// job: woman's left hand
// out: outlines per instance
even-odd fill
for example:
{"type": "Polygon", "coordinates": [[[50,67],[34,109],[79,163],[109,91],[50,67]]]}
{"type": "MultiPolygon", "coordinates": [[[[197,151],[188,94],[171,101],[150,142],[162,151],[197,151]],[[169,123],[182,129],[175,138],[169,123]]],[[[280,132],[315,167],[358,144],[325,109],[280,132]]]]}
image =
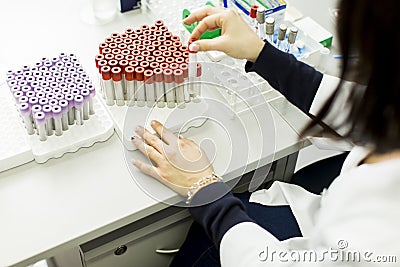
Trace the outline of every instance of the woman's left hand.
{"type": "Polygon", "coordinates": [[[145,155],[153,162],[153,164],[135,160],[132,163],[143,172],[153,177],[183,196],[186,196],[189,188],[196,182],[203,178],[211,175],[213,171],[213,167],[203,150],[197,144],[191,140],[186,139],[181,136],[177,137],[170,131],[157,121],[152,121],[151,126],[155,131],[157,135],[151,133],[143,127],[137,127],[135,131],[138,135],[133,138],[133,144],[145,155]]]}

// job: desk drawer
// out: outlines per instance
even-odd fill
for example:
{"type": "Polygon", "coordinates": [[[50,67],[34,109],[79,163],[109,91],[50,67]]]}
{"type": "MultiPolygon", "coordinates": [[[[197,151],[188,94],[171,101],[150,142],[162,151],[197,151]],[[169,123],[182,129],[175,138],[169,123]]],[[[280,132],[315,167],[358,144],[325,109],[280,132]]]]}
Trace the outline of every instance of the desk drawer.
{"type": "Polygon", "coordinates": [[[134,232],[126,233],[127,229],[122,228],[113,232],[115,236],[121,235],[113,240],[109,240],[105,243],[97,240],[98,244],[94,244],[95,240],[81,246],[81,252],[83,265],[87,267],[110,267],[159,266],[168,266],[176,252],[182,244],[192,221],[186,209],[182,209],[181,211],[156,221],[148,225],[140,225],[134,232]]]}

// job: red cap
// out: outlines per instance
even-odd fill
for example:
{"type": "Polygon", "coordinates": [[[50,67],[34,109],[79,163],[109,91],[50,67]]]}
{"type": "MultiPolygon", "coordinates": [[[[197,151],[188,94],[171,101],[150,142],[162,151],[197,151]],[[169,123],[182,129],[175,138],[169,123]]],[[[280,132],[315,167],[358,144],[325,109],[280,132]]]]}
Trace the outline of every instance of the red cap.
{"type": "Polygon", "coordinates": [[[128,45],[132,43],[134,41],[130,38],[126,38],[125,40],[124,38],[124,44],[127,44],[128,45]]]}
{"type": "Polygon", "coordinates": [[[153,56],[147,56],[145,59],[146,61],[150,63],[155,61],[155,57],[153,56]]]}
{"type": "Polygon", "coordinates": [[[168,51],[175,52],[179,49],[178,48],[174,46],[169,46],[168,49],[168,51]]]}
{"type": "Polygon", "coordinates": [[[196,68],[197,71],[196,76],[199,77],[202,75],[202,67],[200,63],[197,63],[196,68]]]}
{"type": "Polygon", "coordinates": [[[118,48],[122,50],[126,49],[127,48],[127,44],[123,43],[122,43],[118,45],[118,48]]]}
{"type": "Polygon", "coordinates": [[[119,33],[112,33],[111,36],[111,38],[119,38],[120,34],[119,36],[119,33]]]}
{"type": "Polygon", "coordinates": [[[174,62],[175,63],[171,63],[170,65],[170,69],[174,70],[179,68],[179,65],[178,64],[174,62]]]}
{"type": "Polygon", "coordinates": [[[149,29],[150,31],[154,31],[158,30],[158,26],[153,25],[152,26],[151,25],[149,29]]]}
{"type": "Polygon", "coordinates": [[[143,44],[142,43],[142,41],[138,40],[135,40],[131,43],[136,46],[143,44]]]}
{"type": "Polygon", "coordinates": [[[168,31],[168,27],[164,25],[163,26],[159,26],[159,30],[164,31],[162,32],[167,32],[168,31]]]}
{"type": "Polygon", "coordinates": [[[121,66],[122,73],[125,73],[125,69],[128,65],[128,61],[126,60],[120,60],[119,63],[120,68],[121,66]]]}
{"type": "Polygon", "coordinates": [[[153,41],[152,45],[157,48],[161,45],[161,42],[157,40],[158,41],[153,41]]]}
{"type": "Polygon", "coordinates": [[[113,40],[115,41],[113,42],[118,44],[123,42],[123,39],[121,38],[116,38],[113,40]]]}
{"type": "Polygon", "coordinates": [[[147,36],[145,35],[140,35],[138,36],[138,40],[140,40],[142,42],[146,40],[147,40],[147,36]]]}
{"type": "Polygon", "coordinates": [[[181,64],[185,62],[185,58],[181,57],[177,57],[179,58],[175,58],[175,62],[179,64],[181,64]]]}
{"type": "Polygon", "coordinates": [[[173,54],[169,51],[164,51],[163,53],[162,51],[162,56],[166,58],[169,57],[173,56],[171,55],[173,54]]]}
{"type": "Polygon", "coordinates": [[[134,31],[134,29],[132,28],[127,28],[125,31],[125,33],[129,35],[133,33],[134,31]]]}
{"type": "Polygon", "coordinates": [[[173,44],[174,43],[170,40],[166,40],[164,43],[165,46],[172,46],[173,44]]]}
{"type": "Polygon", "coordinates": [[[125,55],[124,56],[132,54],[131,53],[131,51],[127,49],[125,49],[121,51],[121,55],[125,55]]]}
{"type": "Polygon", "coordinates": [[[158,50],[154,50],[156,51],[153,51],[152,55],[156,57],[162,56],[162,52],[158,50]]]}
{"type": "Polygon", "coordinates": [[[189,56],[189,52],[185,51],[187,52],[183,52],[182,55],[184,58],[188,58],[189,56]]]}
{"type": "Polygon", "coordinates": [[[129,66],[135,67],[133,68],[139,67],[139,62],[137,61],[131,61],[129,62],[129,66]]]}
{"type": "Polygon", "coordinates": [[[257,16],[257,11],[258,7],[257,5],[253,5],[252,7],[251,5],[250,13],[251,14],[249,14],[251,18],[256,18],[257,16]]]}
{"type": "Polygon", "coordinates": [[[164,21],[162,20],[156,20],[155,22],[155,26],[159,27],[164,25],[164,21]]]}
{"type": "Polygon", "coordinates": [[[153,78],[152,80],[153,75],[153,71],[151,70],[146,70],[144,71],[144,75],[145,83],[148,84],[152,84],[153,82],[153,78]]]}
{"type": "Polygon", "coordinates": [[[120,54],[116,55],[114,57],[115,60],[119,61],[124,59],[124,55],[120,54]]]}
{"type": "Polygon", "coordinates": [[[131,33],[129,37],[133,40],[136,40],[138,37],[139,36],[135,33],[132,34],[131,33]]]}
{"type": "Polygon", "coordinates": [[[152,45],[152,41],[148,40],[145,40],[141,43],[143,44],[141,45],[148,46],[152,45]]]}
{"type": "Polygon", "coordinates": [[[164,69],[168,69],[169,68],[169,64],[165,62],[161,62],[163,63],[160,63],[160,68],[164,69]]]}
{"type": "Polygon", "coordinates": [[[163,82],[163,69],[159,68],[155,68],[153,71],[155,76],[154,76],[155,78],[155,82],[163,82]]]}
{"type": "Polygon", "coordinates": [[[144,57],[147,57],[151,55],[151,53],[152,52],[145,50],[140,52],[143,52],[140,54],[144,57]]]}
{"type": "Polygon", "coordinates": [[[180,41],[180,37],[175,35],[173,37],[172,35],[170,39],[172,40],[170,41],[180,41]]]}
{"type": "Polygon", "coordinates": [[[101,73],[101,68],[104,66],[108,66],[108,62],[106,60],[102,60],[98,62],[99,73],[101,73]]]}
{"type": "Polygon", "coordinates": [[[156,58],[156,62],[161,63],[165,61],[165,58],[161,56],[157,57],[156,58]]]}
{"type": "Polygon", "coordinates": [[[144,71],[145,71],[143,67],[137,67],[135,68],[136,80],[139,81],[143,81],[144,79],[144,71]]]}
{"type": "Polygon", "coordinates": [[[116,43],[109,43],[108,47],[111,49],[114,49],[118,47],[118,44],[116,43]]]}
{"type": "Polygon", "coordinates": [[[129,54],[130,55],[125,55],[125,60],[127,60],[129,62],[134,60],[135,58],[133,55],[129,54]]]}
{"type": "Polygon", "coordinates": [[[125,67],[125,79],[128,81],[133,81],[135,78],[134,71],[134,67],[130,66],[126,66],[128,67],[125,67]]]}
{"type": "Polygon", "coordinates": [[[110,60],[114,59],[114,54],[106,54],[104,58],[106,59],[104,60],[110,60]]]}
{"type": "Polygon", "coordinates": [[[183,74],[184,78],[188,78],[188,64],[184,63],[182,64],[180,64],[180,68],[183,72],[183,74]]]}
{"type": "Polygon", "coordinates": [[[108,43],[104,42],[105,43],[100,43],[99,46],[99,53],[101,54],[103,49],[108,47],[108,43]]]}
{"type": "Polygon", "coordinates": [[[130,53],[134,56],[140,56],[141,52],[142,51],[136,50],[134,50],[130,53]]]}
{"type": "Polygon", "coordinates": [[[149,68],[150,63],[146,61],[142,61],[141,63],[140,61],[140,66],[144,68],[145,69],[149,68]]]}
{"type": "Polygon", "coordinates": [[[106,48],[102,49],[102,54],[107,54],[111,53],[112,49],[111,51],[111,48],[107,47],[109,48],[106,48]]]}
{"type": "Polygon", "coordinates": [[[135,50],[136,48],[136,46],[132,44],[131,44],[127,46],[127,49],[131,51],[135,50]]]}
{"type": "Polygon", "coordinates": [[[151,36],[148,36],[148,40],[154,42],[156,39],[157,41],[157,36],[153,35],[149,35],[151,36]]]}
{"type": "Polygon", "coordinates": [[[192,38],[188,41],[188,43],[187,48],[188,46],[188,52],[191,53],[197,53],[197,51],[192,51],[190,50],[190,46],[193,42],[198,41],[196,39],[192,38]]]}
{"type": "Polygon", "coordinates": [[[143,30],[147,30],[151,27],[150,26],[146,24],[142,24],[144,25],[141,25],[140,29],[143,30]]]}
{"type": "Polygon", "coordinates": [[[162,43],[166,42],[164,41],[169,41],[167,39],[169,38],[165,36],[165,35],[163,36],[157,36],[157,41],[158,41],[162,43]]]}
{"type": "Polygon", "coordinates": [[[156,36],[162,36],[163,35],[163,31],[159,30],[157,30],[152,33],[156,36]]]}
{"type": "Polygon", "coordinates": [[[173,71],[170,69],[164,69],[163,72],[164,82],[167,83],[172,83],[173,81],[173,71]]]}
{"type": "Polygon", "coordinates": [[[101,67],[101,71],[102,79],[105,80],[110,80],[111,78],[111,68],[108,66],[103,66],[101,67]]]}
{"type": "Polygon", "coordinates": [[[121,50],[117,48],[116,48],[112,50],[112,53],[116,55],[121,53],[121,50]]]}
{"type": "Polygon", "coordinates": [[[122,71],[120,67],[114,67],[111,69],[112,75],[112,77],[113,81],[118,82],[122,80],[122,71]]]}
{"type": "Polygon", "coordinates": [[[109,62],[108,60],[108,64],[110,67],[114,67],[118,66],[118,61],[116,60],[110,60],[109,62]]]}
{"type": "Polygon", "coordinates": [[[126,32],[121,34],[120,33],[120,38],[125,39],[129,37],[129,36],[126,32]]]}
{"type": "Polygon", "coordinates": [[[173,41],[173,46],[174,46],[178,48],[180,48],[182,45],[183,44],[179,41],[175,41],[174,43],[173,41]]]}
{"type": "Polygon", "coordinates": [[[152,31],[149,29],[150,30],[145,30],[143,31],[143,35],[148,36],[152,35],[152,31]]]}
{"type": "Polygon", "coordinates": [[[166,31],[165,30],[164,35],[167,39],[171,39],[172,35],[172,33],[168,31],[166,31]]]}
{"type": "Polygon", "coordinates": [[[159,68],[159,63],[154,61],[152,62],[150,62],[150,68],[153,69],[159,68]]]}
{"type": "Polygon", "coordinates": [[[150,45],[146,47],[147,51],[150,51],[151,52],[155,50],[155,46],[151,45],[150,45]]]}
{"type": "Polygon", "coordinates": [[[138,36],[142,34],[142,29],[134,29],[134,33],[138,36]]]}
{"type": "Polygon", "coordinates": [[[179,84],[184,82],[184,78],[183,71],[180,69],[175,69],[173,73],[174,73],[174,80],[176,83],[180,83],[179,84]]]}
{"type": "Polygon", "coordinates": [[[174,51],[176,52],[173,52],[173,57],[178,58],[178,57],[182,57],[182,52],[178,51],[174,51]]]}
{"type": "Polygon", "coordinates": [[[137,50],[142,51],[146,49],[146,46],[142,45],[138,45],[136,48],[137,50]]]}
{"type": "Polygon", "coordinates": [[[144,57],[140,55],[138,56],[136,56],[135,59],[137,61],[140,63],[140,62],[144,61],[144,57]]]}
{"type": "Polygon", "coordinates": [[[98,55],[96,55],[95,58],[95,62],[97,69],[98,67],[98,62],[102,60],[104,60],[104,55],[100,54],[98,55]]]}
{"type": "Polygon", "coordinates": [[[170,64],[175,62],[175,59],[172,57],[166,57],[165,60],[165,62],[170,64]]]}
{"type": "Polygon", "coordinates": [[[188,50],[188,47],[186,45],[182,45],[179,49],[182,53],[185,52],[189,51],[188,50]]]}
{"type": "Polygon", "coordinates": [[[163,45],[162,45],[157,48],[161,51],[165,51],[169,48],[167,46],[163,45]]]}
{"type": "Polygon", "coordinates": [[[112,43],[113,42],[113,38],[111,37],[109,37],[105,39],[105,42],[108,43],[112,43]]]}

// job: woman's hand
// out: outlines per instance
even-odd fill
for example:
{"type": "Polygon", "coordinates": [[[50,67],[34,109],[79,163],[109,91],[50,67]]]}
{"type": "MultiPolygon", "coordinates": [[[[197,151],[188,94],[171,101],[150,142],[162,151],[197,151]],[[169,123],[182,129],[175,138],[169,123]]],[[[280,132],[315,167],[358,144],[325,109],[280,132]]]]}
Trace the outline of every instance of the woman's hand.
{"type": "Polygon", "coordinates": [[[154,165],[138,161],[133,161],[134,165],[143,172],[155,178],[181,195],[186,196],[189,188],[196,182],[203,178],[212,175],[213,168],[205,153],[196,143],[181,136],[177,137],[170,131],[157,121],[152,121],[151,126],[155,131],[157,135],[152,134],[147,130],[142,127],[137,127],[135,131],[139,135],[134,137],[133,144],[154,163],[154,165]]]}
{"type": "Polygon", "coordinates": [[[202,51],[215,50],[223,52],[232,57],[240,59],[246,59],[253,62],[257,59],[264,45],[264,43],[252,29],[247,24],[237,12],[231,9],[218,8],[214,8],[207,5],[189,15],[182,23],[191,24],[195,22],[201,21],[192,33],[191,38],[197,40],[191,47],[192,50],[202,51]],[[198,40],[202,34],[208,30],[210,31],[220,28],[222,32],[221,36],[213,39],[198,40]]]}

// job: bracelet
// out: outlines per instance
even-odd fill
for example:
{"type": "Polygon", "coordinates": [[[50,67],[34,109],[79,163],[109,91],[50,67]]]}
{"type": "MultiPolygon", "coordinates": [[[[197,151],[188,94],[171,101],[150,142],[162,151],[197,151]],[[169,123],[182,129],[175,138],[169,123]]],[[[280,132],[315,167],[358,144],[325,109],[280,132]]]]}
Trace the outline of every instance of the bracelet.
{"type": "Polygon", "coordinates": [[[200,188],[213,182],[219,182],[224,180],[213,172],[212,173],[212,174],[201,179],[196,182],[188,189],[187,196],[186,204],[189,204],[196,191],[200,188]]]}

